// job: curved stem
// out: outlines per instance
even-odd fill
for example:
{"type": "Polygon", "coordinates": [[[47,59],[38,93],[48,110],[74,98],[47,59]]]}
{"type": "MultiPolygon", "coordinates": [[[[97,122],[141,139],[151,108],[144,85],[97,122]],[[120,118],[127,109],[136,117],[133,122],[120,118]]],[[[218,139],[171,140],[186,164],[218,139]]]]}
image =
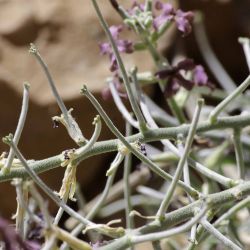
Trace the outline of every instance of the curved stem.
{"type": "Polygon", "coordinates": [[[131,116],[129,112],[123,103],[115,87],[113,82],[111,80],[109,83],[109,87],[114,101],[118,109],[126,121],[128,122],[134,127],[138,129],[139,128],[138,121],[134,120],[132,116],[131,116]]]}
{"type": "Polygon", "coordinates": [[[218,115],[222,112],[223,109],[237,97],[250,85],[250,74],[239,87],[238,87],[228,96],[213,109],[209,116],[211,123],[215,123],[217,120],[218,115]]]}
{"type": "Polygon", "coordinates": [[[66,127],[71,138],[79,145],[83,145],[87,142],[86,141],[78,125],[75,120],[71,115],[70,111],[68,111],[65,105],[56,88],[55,84],[51,75],[49,71],[48,67],[42,58],[38,50],[35,46],[35,45],[31,43],[30,46],[29,52],[34,55],[43,69],[48,80],[50,87],[59,107],[63,115],[63,119],[65,119],[65,127],[66,127]]]}
{"type": "MultiPolygon", "coordinates": [[[[21,111],[18,123],[17,128],[15,132],[13,140],[17,146],[24,126],[28,110],[29,100],[29,89],[30,85],[28,83],[24,83],[23,98],[21,111]]],[[[10,151],[7,159],[3,169],[2,168],[2,173],[4,174],[9,172],[15,155],[12,148],[10,151]]]]}

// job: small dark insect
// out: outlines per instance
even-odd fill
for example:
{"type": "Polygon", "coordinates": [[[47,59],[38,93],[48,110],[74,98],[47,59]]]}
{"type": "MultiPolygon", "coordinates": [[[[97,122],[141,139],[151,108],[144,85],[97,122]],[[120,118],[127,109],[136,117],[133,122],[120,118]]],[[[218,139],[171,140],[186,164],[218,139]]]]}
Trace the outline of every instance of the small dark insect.
{"type": "Polygon", "coordinates": [[[57,120],[53,120],[53,128],[58,128],[60,124],[57,120]]]}
{"type": "Polygon", "coordinates": [[[144,144],[139,141],[138,142],[138,146],[139,146],[142,153],[146,156],[147,156],[146,148],[145,144],[144,144]]]}

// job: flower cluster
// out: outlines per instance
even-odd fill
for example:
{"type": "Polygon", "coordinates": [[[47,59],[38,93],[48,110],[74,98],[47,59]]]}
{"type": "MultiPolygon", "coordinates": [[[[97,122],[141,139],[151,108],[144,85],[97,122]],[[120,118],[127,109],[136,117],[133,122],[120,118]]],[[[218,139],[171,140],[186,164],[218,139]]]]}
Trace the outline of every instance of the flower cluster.
{"type": "Polygon", "coordinates": [[[161,14],[157,15],[156,15],[153,21],[153,26],[157,31],[160,27],[166,23],[174,20],[177,26],[177,29],[183,33],[183,36],[187,36],[191,31],[192,29],[191,24],[193,21],[194,15],[191,11],[185,12],[179,9],[175,10],[174,10],[173,6],[169,3],[162,3],[161,1],[157,0],[155,3],[155,10],[161,14]]]}
{"type": "MultiPolygon", "coordinates": [[[[153,11],[152,19],[153,17],[153,27],[156,31],[158,30],[164,25],[169,22],[175,22],[178,30],[182,32],[183,36],[187,36],[191,31],[192,29],[191,25],[193,21],[194,15],[191,11],[185,12],[179,9],[175,10],[171,3],[164,3],[159,0],[155,0],[154,3],[152,13],[153,11]]],[[[145,8],[145,4],[141,3],[139,3],[135,0],[133,0],[132,7],[127,11],[131,15],[138,15],[137,12],[139,11],[144,12],[148,11],[145,8]]]]}
{"type": "Polygon", "coordinates": [[[181,61],[176,65],[171,67],[157,72],[156,75],[159,79],[167,81],[166,82],[165,93],[164,93],[166,97],[170,97],[177,93],[181,86],[188,90],[190,90],[195,86],[205,86],[212,87],[212,84],[208,81],[208,77],[204,69],[201,65],[195,65],[194,61],[191,59],[185,59],[181,61]],[[191,74],[191,78],[189,79],[185,78],[184,75],[188,72],[192,73],[191,74]]]}

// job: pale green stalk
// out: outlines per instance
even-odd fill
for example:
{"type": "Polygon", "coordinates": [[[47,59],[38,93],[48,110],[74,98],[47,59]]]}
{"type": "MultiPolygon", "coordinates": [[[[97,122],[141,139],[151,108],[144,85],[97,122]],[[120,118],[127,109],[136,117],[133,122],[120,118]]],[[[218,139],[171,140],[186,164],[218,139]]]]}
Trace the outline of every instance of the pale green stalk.
{"type": "Polygon", "coordinates": [[[182,225],[165,231],[152,233],[143,235],[133,236],[133,234],[130,238],[130,242],[133,244],[136,244],[148,241],[154,241],[158,240],[182,233],[187,231],[195,224],[201,220],[204,216],[208,209],[209,208],[205,205],[192,219],[182,225]]]}
{"type": "MultiPolygon", "coordinates": [[[[17,146],[24,126],[28,110],[29,102],[29,89],[30,85],[28,83],[24,83],[23,98],[21,111],[16,130],[14,136],[13,141],[17,146]]],[[[3,168],[2,171],[3,174],[10,172],[10,169],[15,156],[15,155],[12,148],[10,150],[6,163],[3,168]]]]}
{"type": "Polygon", "coordinates": [[[231,217],[235,215],[235,213],[242,209],[246,207],[249,207],[250,203],[250,196],[248,196],[248,197],[239,202],[232,207],[216,220],[213,224],[214,227],[219,227],[222,222],[227,220],[231,218],[231,217]]]}
{"type": "Polygon", "coordinates": [[[170,203],[176,187],[177,185],[177,181],[179,180],[181,175],[183,171],[183,168],[187,160],[188,155],[189,155],[193,140],[196,130],[201,110],[204,100],[199,98],[198,102],[193,118],[188,135],[185,146],[184,151],[180,159],[173,179],[167,191],[165,198],[164,198],[156,215],[161,220],[165,218],[165,213],[167,210],[170,203]]]}
{"type": "Polygon", "coordinates": [[[250,72],[250,39],[248,38],[241,37],[240,36],[239,41],[242,45],[246,59],[246,61],[250,72]]]}
{"type": "Polygon", "coordinates": [[[34,55],[43,69],[48,80],[50,87],[59,107],[63,115],[63,117],[62,121],[65,120],[65,124],[64,124],[71,138],[80,146],[85,144],[86,140],[83,135],[77,123],[71,114],[72,109],[68,111],[64,103],[57,90],[52,77],[45,62],[43,60],[39,52],[35,46],[35,45],[31,43],[30,46],[29,52],[34,55]]]}
{"type": "Polygon", "coordinates": [[[230,249],[235,250],[243,250],[233,242],[226,237],[220,232],[211,224],[206,220],[204,218],[201,222],[202,226],[211,234],[216,238],[224,245],[230,249]]]}
{"type": "Polygon", "coordinates": [[[240,86],[239,86],[226,98],[215,107],[211,112],[209,118],[211,123],[216,123],[218,115],[222,112],[224,108],[242,93],[250,84],[250,75],[249,75],[240,86]]]}
{"type": "Polygon", "coordinates": [[[11,184],[15,186],[16,192],[17,198],[16,196],[17,203],[17,207],[15,216],[14,216],[16,220],[16,230],[23,240],[24,238],[25,240],[25,231],[24,229],[27,225],[28,220],[26,212],[26,210],[27,204],[26,206],[28,195],[27,190],[24,192],[24,184],[22,179],[18,179],[16,178],[12,180],[11,184]]]}
{"type": "Polygon", "coordinates": [[[127,122],[128,122],[134,127],[138,129],[139,127],[138,121],[134,120],[130,113],[129,112],[126,107],[123,103],[115,87],[113,82],[111,81],[109,81],[109,87],[114,101],[117,107],[121,114],[127,122]]]}
{"type": "Polygon", "coordinates": [[[241,179],[245,179],[245,167],[243,155],[241,139],[241,129],[234,129],[233,134],[233,139],[235,151],[236,158],[236,162],[238,173],[238,178],[241,179]]]}
{"type": "MultiPolygon", "coordinates": [[[[132,216],[129,216],[131,211],[132,211],[131,196],[131,189],[129,181],[129,177],[131,172],[132,162],[132,158],[131,153],[130,153],[125,156],[123,175],[124,187],[124,194],[125,208],[126,226],[129,230],[130,229],[134,228],[134,220],[132,216]]],[[[126,123],[126,136],[130,136],[132,133],[132,129],[130,125],[131,124],[126,123]]]]}

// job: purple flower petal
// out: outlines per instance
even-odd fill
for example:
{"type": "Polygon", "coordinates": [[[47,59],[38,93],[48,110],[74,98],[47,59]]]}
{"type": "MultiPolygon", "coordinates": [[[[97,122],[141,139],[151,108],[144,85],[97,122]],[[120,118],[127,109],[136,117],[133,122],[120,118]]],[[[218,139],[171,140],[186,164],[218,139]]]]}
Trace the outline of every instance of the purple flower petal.
{"type": "Polygon", "coordinates": [[[123,29],[121,25],[117,26],[114,25],[109,28],[109,29],[113,38],[115,39],[113,40],[117,40],[119,37],[120,32],[121,34],[122,29],[123,29]]]}
{"type": "Polygon", "coordinates": [[[208,82],[208,77],[204,69],[201,65],[197,65],[194,69],[193,75],[194,83],[200,86],[203,86],[207,84],[208,82]]]}
{"type": "MultiPolygon", "coordinates": [[[[109,28],[112,36],[117,46],[118,51],[124,53],[132,53],[134,50],[133,46],[133,42],[132,42],[128,40],[119,39],[119,35],[122,30],[123,29],[121,25],[119,26],[112,26],[109,28]]],[[[108,55],[111,62],[110,71],[113,72],[117,70],[118,70],[118,66],[112,47],[110,43],[102,43],[100,44],[99,45],[100,51],[102,55],[108,55]]]]}
{"type": "Polygon", "coordinates": [[[176,67],[178,70],[186,70],[184,71],[193,70],[195,68],[195,64],[193,60],[188,58],[187,58],[183,60],[178,63],[176,67]]]}
{"type": "Polygon", "coordinates": [[[102,55],[110,54],[112,51],[112,49],[109,43],[100,43],[99,46],[100,51],[102,55]]]}
{"type": "Polygon", "coordinates": [[[174,9],[172,5],[168,3],[163,3],[160,1],[156,1],[155,5],[155,9],[161,11],[161,14],[155,17],[153,21],[153,26],[156,30],[159,29],[160,26],[169,21],[173,20],[175,13],[174,9]]]}
{"type": "Polygon", "coordinates": [[[118,70],[118,64],[115,56],[112,52],[110,55],[110,63],[111,61],[110,70],[112,72],[114,72],[118,70]]]}
{"type": "Polygon", "coordinates": [[[205,72],[203,67],[200,65],[195,65],[194,61],[191,59],[185,59],[181,61],[175,66],[156,72],[156,74],[155,74],[159,79],[168,81],[167,82],[165,88],[164,93],[166,97],[170,97],[177,93],[177,92],[182,85],[185,89],[190,90],[196,85],[197,86],[203,86],[205,85],[213,89],[213,85],[209,82],[208,83],[208,78],[205,72]],[[187,79],[183,76],[181,72],[182,70],[191,72],[192,74],[192,79],[187,79]]]}
{"type": "Polygon", "coordinates": [[[176,94],[180,88],[180,86],[178,82],[175,77],[170,77],[167,82],[166,85],[165,89],[164,90],[164,94],[166,98],[169,98],[176,94]]]}
{"type": "Polygon", "coordinates": [[[166,79],[168,77],[173,76],[176,72],[176,68],[174,67],[172,68],[166,69],[156,72],[155,75],[160,79],[166,79]]]}
{"type": "Polygon", "coordinates": [[[185,89],[190,90],[193,88],[194,84],[193,82],[184,78],[181,74],[178,74],[175,76],[177,81],[178,81],[179,85],[183,86],[185,89]]]}
{"type": "Polygon", "coordinates": [[[177,26],[178,30],[180,30],[183,34],[183,36],[185,36],[189,34],[191,32],[192,28],[191,24],[193,20],[194,16],[193,12],[189,11],[190,12],[184,12],[181,10],[177,10],[176,12],[175,19],[177,26]]]}
{"type": "Polygon", "coordinates": [[[134,15],[135,14],[135,10],[138,8],[139,10],[144,11],[145,5],[144,3],[138,3],[138,1],[134,0],[132,0],[132,4],[131,8],[126,11],[131,15],[134,15]]]}
{"type": "Polygon", "coordinates": [[[119,52],[128,53],[132,53],[134,51],[133,47],[133,43],[131,41],[127,40],[117,40],[116,43],[117,47],[119,52]]]}

